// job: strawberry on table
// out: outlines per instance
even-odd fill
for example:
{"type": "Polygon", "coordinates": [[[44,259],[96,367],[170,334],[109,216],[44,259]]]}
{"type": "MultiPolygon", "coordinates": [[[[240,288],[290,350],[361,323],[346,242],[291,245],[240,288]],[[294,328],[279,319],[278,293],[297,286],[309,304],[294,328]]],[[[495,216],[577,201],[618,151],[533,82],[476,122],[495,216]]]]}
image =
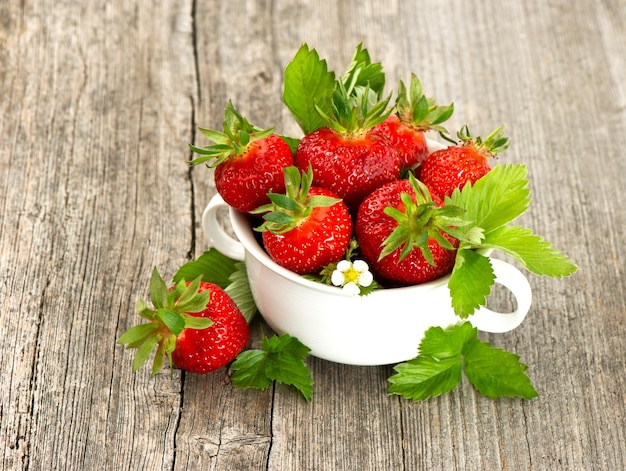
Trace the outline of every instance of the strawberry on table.
{"type": "Polygon", "coordinates": [[[298,168],[294,166],[284,169],[286,194],[269,193],[271,203],[254,210],[253,214],[264,214],[265,222],[256,230],[262,232],[262,239],[266,251],[276,263],[298,274],[309,274],[318,273],[327,265],[338,262],[346,252],[352,235],[353,226],[351,217],[347,207],[336,195],[327,189],[311,186],[314,177],[311,168],[301,174],[298,168]]]}
{"type": "Polygon", "coordinates": [[[386,109],[389,98],[376,102],[378,95],[368,87],[351,87],[338,81],[333,97],[332,112],[328,115],[318,108],[318,112],[324,116],[328,126],[318,129],[304,136],[297,147],[295,159],[295,165],[304,172],[310,165],[313,169],[315,185],[329,190],[341,198],[351,210],[356,210],[363,199],[374,190],[384,184],[399,178],[402,164],[399,152],[391,142],[373,128],[388,116],[386,109]]]}
{"type": "Polygon", "coordinates": [[[279,136],[273,133],[273,129],[262,130],[250,124],[229,102],[225,110],[223,132],[200,128],[201,132],[215,144],[202,148],[190,145],[191,150],[202,156],[190,161],[193,165],[205,162],[209,166],[215,168],[215,182],[217,191],[229,205],[243,212],[248,212],[268,202],[267,195],[269,191],[284,191],[282,168],[293,165],[293,154],[288,144],[279,136]]]}
{"type": "Polygon", "coordinates": [[[245,347],[249,339],[249,325],[236,304],[224,290],[215,284],[201,281],[199,277],[191,282],[180,281],[168,290],[156,268],[152,274],[150,285],[150,297],[154,307],[150,309],[142,299],[137,304],[137,314],[151,322],[133,326],[118,339],[117,343],[126,344],[128,348],[137,348],[132,370],[136,371],[143,365],[156,347],[152,370],[153,376],[161,369],[164,357],[168,357],[170,368],[173,364],[186,371],[203,374],[217,370],[229,364],[245,347]]]}
{"type": "Polygon", "coordinates": [[[428,148],[424,132],[432,130],[446,135],[447,131],[442,125],[453,113],[454,105],[437,106],[432,98],[426,98],[422,91],[422,84],[416,75],[412,73],[410,85],[408,92],[403,82],[399,81],[395,112],[373,129],[380,132],[394,144],[401,154],[403,166],[408,169],[414,169],[428,157],[428,148]]]}
{"type": "Polygon", "coordinates": [[[424,185],[409,174],[409,179],[398,180],[385,185],[374,192],[359,207],[356,225],[356,235],[362,255],[370,265],[379,281],[386,281],[394,284],[407,285],[423,283],[440,277],[450,272],[454,265],[459,239],[465,240],[464,232],[460,227],[468,225],[458,217],[464,210],[453,206],[444,206],[440,198],[432,195],[424,185]]]}
{"type": "Polygon", "coordinates": [[[460,145],[452,146],[433,152],[424,162],[419,170],[419,179],[432,191],[441,197],[450,196],[455,188],[461,188],[468,182],[473,184],[491,170],[488,159],[507,149],[509,144],[508,139],[502,135],[503,126],[498,127],[483,140],[479,137],[473,138],[466,124],[457,134],[461,141],[460,145]]]}

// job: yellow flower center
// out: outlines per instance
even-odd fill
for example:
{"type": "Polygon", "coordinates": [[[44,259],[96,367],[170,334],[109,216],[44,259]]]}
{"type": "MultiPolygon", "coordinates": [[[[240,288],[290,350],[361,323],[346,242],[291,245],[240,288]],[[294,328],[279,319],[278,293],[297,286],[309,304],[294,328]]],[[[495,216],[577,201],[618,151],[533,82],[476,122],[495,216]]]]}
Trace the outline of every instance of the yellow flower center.
{"type": "Polygon", "coordinates": [[[343,272],[345,282],[348,283],[350,282],[357,283],[361,274],[360,272],[351,267],[347,270],[343,272]]]}

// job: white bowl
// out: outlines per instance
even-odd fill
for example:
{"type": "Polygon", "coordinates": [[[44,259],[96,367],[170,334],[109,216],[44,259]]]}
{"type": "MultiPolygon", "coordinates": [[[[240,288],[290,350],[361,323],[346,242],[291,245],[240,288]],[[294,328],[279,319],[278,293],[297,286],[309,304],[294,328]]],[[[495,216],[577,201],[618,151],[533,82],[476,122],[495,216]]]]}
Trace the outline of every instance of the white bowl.
{"type": "MultiPolygon", "coordinates": [[[[218,209],[226,205],[219,195],[215,195],[205,210],[203,216],[203,228],[216,249],[232,258],[245,261],[252,293],[260,313],[273,330],[280,334],[289,333],[311,349],[311,355],[331,361],[355,365],[381,365],[398,363],[416,357],[419,344],[426,330],[432,326],[446,327],[462,320],[453,313],[448,286],[449,275],[427,283],[406,287],[376,290],[367,296],[350,295],[339,288],[308,280],[278,265],[270,258],[256,239],[249,216],[230,208],[229,213],[231,224],[238,241],[231,237],[219,223],[218,209]]],[[[481,306],[468,320],[480,330],[495,333],[506,332],[516,328],[524,319],[530,308],[532,297],[531,288],[525,276],[515,267],[501,260],[491,259],[496,276],[496,282],[508,288],[516,299],[517,308],[512,313],[498,313],[481,306]]]]}

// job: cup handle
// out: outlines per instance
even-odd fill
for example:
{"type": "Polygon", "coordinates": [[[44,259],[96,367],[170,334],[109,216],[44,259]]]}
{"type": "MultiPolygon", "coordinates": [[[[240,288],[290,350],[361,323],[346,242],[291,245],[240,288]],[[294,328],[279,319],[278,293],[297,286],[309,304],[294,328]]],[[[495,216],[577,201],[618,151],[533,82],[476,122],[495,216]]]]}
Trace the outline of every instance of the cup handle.
{"type": "Polygon", "coordinates": [[[478,309],[469,319],[471,323],[481,331],[492,333],[502,333],[510,331],[519,326],[526,316],[529,311],[532,300],[532,291],[529,282],[523,273],[511,264],[497,259],[490,259],[496,277],[495,282],[502,285],[511,291],[517,302],[517,308],[511,313],[503,313],[495,312],[485,307],[478,309]]]}
{"type": "Polygon", "coordinates": [[[230,207],[219,194],[215,194],[205,209],[202,216],[202,228],[207,235],[213,247],[226,256],[239,261],[244,261],[245,255],[245,251],[243,245],[237,240],[229,235],[224,229],[218,220],[217,216],[219,207],[230,207]]]}

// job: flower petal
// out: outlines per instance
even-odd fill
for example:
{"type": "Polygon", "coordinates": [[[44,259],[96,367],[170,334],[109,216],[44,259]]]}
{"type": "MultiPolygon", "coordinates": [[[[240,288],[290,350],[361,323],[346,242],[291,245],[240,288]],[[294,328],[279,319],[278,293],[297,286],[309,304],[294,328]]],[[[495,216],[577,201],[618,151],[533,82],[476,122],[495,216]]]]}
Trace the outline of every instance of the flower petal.
{"type": "Polygon", "coordinates": [[[337,265],[337,270],[341,272],[344,272],[348,270],[352,267],[352,263],[348,260],[341,260],[337,265]]]}
{"type": "Polygon", "coordinates": [[[357,295],[361,292],[360,291],[359,287],[354,283],[352,282],[348,282],[350,283],[345,284],[343,288],[344,291],[349,294],[355,296],[353,295],[357,295]]]}
{"type": "Polygon", "coordinates": [[[358,282],[360,286],[367,287],[371,285],[373,281],[373,277],[372,273],[368,271],[363,271],[359,277],[358,282]]]}
{"type": "Polygon", "coordinates": [[[343,272],[338,270],[334,270],[331,276],[331,281],[333,285],[337,286],[341,286],[345,282],[345,278],[343,272]]]}
{"type": "Polygon", "coordinates": [[[365,261],[361,260],[355,260],[352,265],[353,268],[357,271],[362,273],[367,271],[369,270],[369,266],[368,265],[365,261]]]}

